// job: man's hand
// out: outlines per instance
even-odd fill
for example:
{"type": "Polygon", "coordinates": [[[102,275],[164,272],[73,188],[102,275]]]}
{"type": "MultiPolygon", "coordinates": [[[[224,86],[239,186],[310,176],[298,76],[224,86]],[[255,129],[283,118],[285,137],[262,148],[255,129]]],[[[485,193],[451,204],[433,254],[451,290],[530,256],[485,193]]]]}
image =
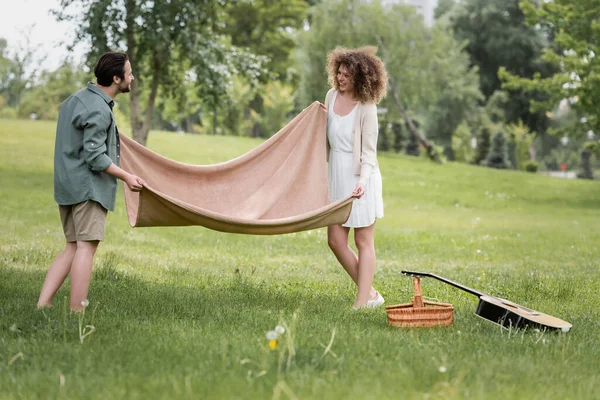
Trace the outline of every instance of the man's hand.
{"type": "Polygon", "coordinates": [[[352,196],[357,198],[359,199],[363,196],[365,192],[364,188],[362,184],[358,183],[353,192],[352,191],[352,196]]]}
{"type": "Polygon", "coordinates": [[[145,184],[145,182],[140,177],[130,174],[128,174],[123,181],[126,183],[130,190],[134,192],[138,192],[141,191],[145,184]]]}

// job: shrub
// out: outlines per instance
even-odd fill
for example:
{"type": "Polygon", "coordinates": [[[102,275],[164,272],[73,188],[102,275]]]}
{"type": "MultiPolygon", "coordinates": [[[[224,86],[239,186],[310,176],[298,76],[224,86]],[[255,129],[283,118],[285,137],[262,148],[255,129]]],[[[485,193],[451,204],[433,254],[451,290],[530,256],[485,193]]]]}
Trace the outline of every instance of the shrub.
{"type": "Polygon", "coordinates": [[[536,173],[537,172],[539,167],[539,163],[535,161],[531,160],[529,160],[524,163],[524,170],[528,172],[536,173]]]}
{"type": "Polygon", "coordinates": [[[508,159],[506,142],[504,134],[502,131],[498,131],[494,136],[492,140],[490,149],[486,158],[481,164],[485,166],[500,169],[506,169],[512,167],[508,159]]]}

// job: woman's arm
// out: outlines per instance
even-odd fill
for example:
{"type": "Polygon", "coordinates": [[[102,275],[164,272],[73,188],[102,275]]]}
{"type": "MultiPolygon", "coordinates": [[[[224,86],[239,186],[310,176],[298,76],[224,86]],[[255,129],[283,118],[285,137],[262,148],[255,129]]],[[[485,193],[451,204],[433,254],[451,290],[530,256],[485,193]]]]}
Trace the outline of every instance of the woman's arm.
{"type": "Polygon", "coordinates": [[[362,123],[360,173],[359,183],[364,187],[377,163],[377,147],[378,129],[377,108],[375,104],[371,103],[364,105],[365,109],[362,123]]]}

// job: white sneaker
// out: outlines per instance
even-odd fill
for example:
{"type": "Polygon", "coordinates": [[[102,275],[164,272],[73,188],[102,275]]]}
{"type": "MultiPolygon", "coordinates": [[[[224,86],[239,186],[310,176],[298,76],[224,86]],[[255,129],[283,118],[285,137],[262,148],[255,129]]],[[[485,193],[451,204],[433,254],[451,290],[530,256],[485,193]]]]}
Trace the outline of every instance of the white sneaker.
{"type": "Polygon", "coordinates": [[[379,292],[377,292],[377,296],[372,300],[368,300],[367,304],[366,305],[367,308],[375,308],[380,306],[384,304],[385,302],[384,298],[381,296],[379,292]]]}

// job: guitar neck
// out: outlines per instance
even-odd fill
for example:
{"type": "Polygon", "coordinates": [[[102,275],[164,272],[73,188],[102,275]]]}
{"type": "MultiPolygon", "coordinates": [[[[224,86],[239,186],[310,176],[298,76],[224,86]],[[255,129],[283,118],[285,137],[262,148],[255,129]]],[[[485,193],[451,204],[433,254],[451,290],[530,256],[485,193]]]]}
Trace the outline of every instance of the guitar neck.
{"type": "Polygon", "coordinates": [[[409,271],[400,271],[405,274],[418,277],[431,277],[443,282],[460,289],[473,295],[480,297],[485,295],[485,294],[474,289],[468,287],[459,283],[453,281],[434,274],[428,273],[409,271]]]}

